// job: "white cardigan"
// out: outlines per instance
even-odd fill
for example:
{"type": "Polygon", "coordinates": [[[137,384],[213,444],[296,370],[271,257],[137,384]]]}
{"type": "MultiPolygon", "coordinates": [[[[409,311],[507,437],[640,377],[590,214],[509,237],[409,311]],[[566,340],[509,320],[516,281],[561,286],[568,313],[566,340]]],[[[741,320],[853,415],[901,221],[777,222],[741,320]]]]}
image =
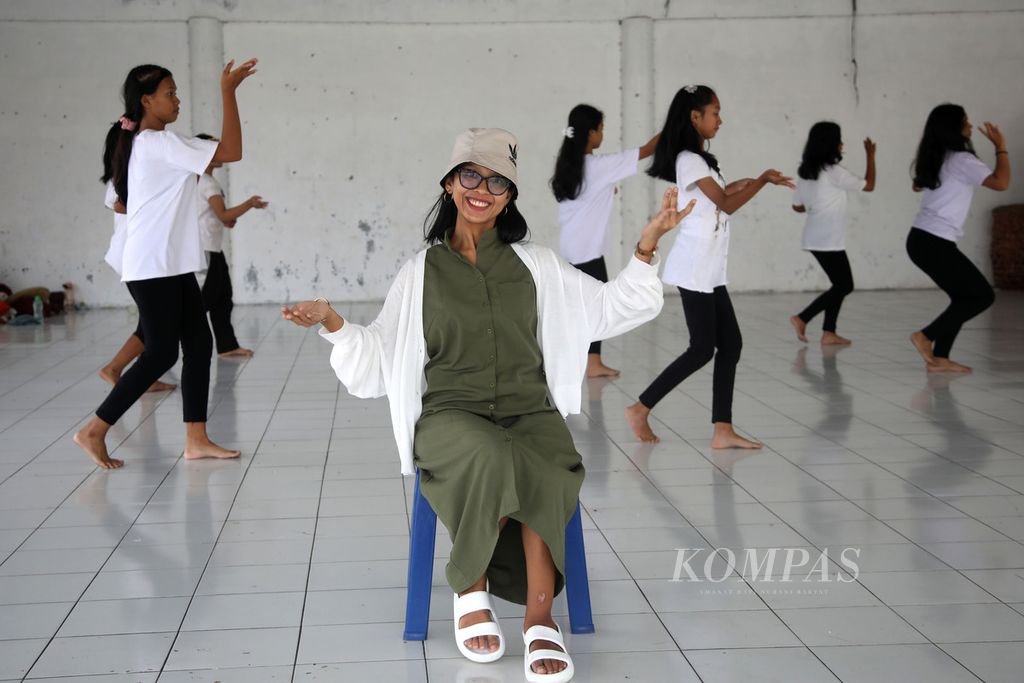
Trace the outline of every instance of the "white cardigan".
{"type": "MultiPolygon", "coordinates": [[[[549,393],[557,409],[563,416],[580,412],[582,383],[586,370],[589,343],[622,334],[657,316],[663,306],[663,292],[656,261],[649,265],[634,257],[612,282],[604,284],[573,267],[548,248],[528,243],[518,243],[511,245],[533,276],[537,292],[538,332],[549,393]]],[[[321,327],[320,335],[334,345],[329,362],[351,395],[365,399],[388,395],[394,434],[404,475],[414,474],[413,447],[415,425],[421,413],[427,360],[422,316],[425,249],[403,265],[394,280],[378,317],[366,327],[346,321],[338,331],[332,333],[321,327]]]]}

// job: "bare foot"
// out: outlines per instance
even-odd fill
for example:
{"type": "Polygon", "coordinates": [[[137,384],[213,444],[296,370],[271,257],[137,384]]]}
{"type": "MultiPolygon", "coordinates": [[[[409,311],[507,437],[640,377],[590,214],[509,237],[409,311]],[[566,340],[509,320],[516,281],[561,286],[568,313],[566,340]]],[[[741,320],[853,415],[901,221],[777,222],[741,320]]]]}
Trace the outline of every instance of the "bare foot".
{"type": "Polygon", "coordinates": [[[852,344],[852,341],[839,335],[834,332],[826,331],[822,334],[821,343],[823,346],[832,345],[848,345],[852,344]]]}
{"type": "Polygon", "coordinates": [[[927,364],[931,365],[935,363],[936,359],[933,354],[932,349],[932,342],[920,331],[916,331],[910,336],[910,340],[927,364]]]}
{"type": "Polygon", "coordinates": [[[208,439],[204,440],[189,440],[186,444],[184,451],[184,459],[189,460],[204,459],[208,458],[217,459],[230,459],[240,457],[240,451],[226,449],[219,446],[208,439]]]}
{"type": "Polygon", "coordinates": [[[642,403],[638,402],[624,409],[627,420],[635,435],[641,442],[652,443],[657,443],[661,441],[653,432],[650,427],[648,419],[651,410],[642,404],[642,403]]]}
{"type": "Polygon", "coordinates": [[[109,457],[105,443],[104,434],[97,433],[90,425],[86,425],[73,436],[73,441],[87,453],[98,466],[104,469],[117,469],[124,465],[123,461],[109,457]]]}
{"type": "Polygon", "coordinates": [[[736,433],[731,423],[715,423],[713,437],[710,445],[714,449],[738,448],[743,449],[761,449],[763,444],[742,437],[736,433]]]}
{"type": "Polygon", "coordinates": [[[251,357],[255,354],[253,350],[241,347],[239,347],[230,351],[218,354],[221,358],[240,357],[244,357],[246,358],[251,357]]]}
{"type": "Polygon", "coordinates": [[[927,366],[928,373],[970,373],[973,371],[971,367],[960,364],[945,358],[936,357],[933,363],[927,366]]]}
{"type": "Polygon", "coordinates": [[[147,390],[146,393],[169,391],[174,390],[177,385],[163,382],[158,380],[151,385],[147,390]]]}
{"type": "Polygon", "coordinates": [[[102,368],[98,373],[101,379],[111,385],[115,385],[119,378],[121,373],[115,370],[109,365],[102,368]]]}
{"type": "MultiPolygon", "coordinates": [[[[564,661],[553,659],[542,659],[534,662],[531,668],[534,673],[545,675],[555,674],[564,670],[568,665],[564,661]]],[[[530,653],[540,649],[544,649],[565,652],[565,649],[552,641],[536,640],[530,644],[530,653]]],[[[532,626],[541,625],[557,630],[557,626],[553,620],[547,619],[548,620],[539,621],[532,623],[524,622],[523,634],[532,626]]]]}
{"type": "Polygon", "coordinates": [[[806,342],[808,341],[805,333],[806,331],[806,323],[796,315],[794,315],[789,319],[796,332],[797,337],[799,341],[806,342]]]}
{"type": "Polygon", "coordinates": [[[588,354],[588,359],[586,376],[589,378],[608,377],[616,377],[620,376],[620,371],[604,365],[599,354],[588,354]]]}
{"type": "MultiPolygon", "coordinates": [[[[487,636],[472,637],[463,641],[464,645],[470,650],[479,654],[483,654],[495,652],[500,648],[500,641],[498,636],[491,635],[487,636]]],[[[478,610],[465,615],[459,620],[458,628],[465,628],[476,624],[490,622],[494,621],[489,610],[478,610]]],[[[476,591],[470,590],[459,594],[461,597],[467,594],[476,591]]]]}

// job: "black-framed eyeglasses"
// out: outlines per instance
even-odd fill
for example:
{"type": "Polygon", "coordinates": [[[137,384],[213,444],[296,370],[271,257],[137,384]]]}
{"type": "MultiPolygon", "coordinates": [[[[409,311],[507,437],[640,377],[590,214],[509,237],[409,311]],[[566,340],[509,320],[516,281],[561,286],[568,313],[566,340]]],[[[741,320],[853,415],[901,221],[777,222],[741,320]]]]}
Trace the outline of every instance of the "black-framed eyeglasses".
{"type": "Polygon", "coordinates": [[[458,175],[460,183],[464,188],[470,190],[478,188],[482,182],[486,181],[487,189],[493,196],[500,196],[507,192],[513,183],[507,178],[500,175],[494,175],[485,177],[471,168],[465,167],[459,170],[458,175]]]}

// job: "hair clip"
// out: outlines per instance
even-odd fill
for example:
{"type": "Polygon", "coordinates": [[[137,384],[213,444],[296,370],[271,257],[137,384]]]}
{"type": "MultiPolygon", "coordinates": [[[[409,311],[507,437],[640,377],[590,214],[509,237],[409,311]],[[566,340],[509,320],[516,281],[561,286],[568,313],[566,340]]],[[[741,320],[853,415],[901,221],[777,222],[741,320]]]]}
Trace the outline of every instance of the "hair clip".
{"type": "Polygon", "coordinates": [[[574,136],[574,129],[571,125],[562,131],[563,136],[571,140],[574,136]]]}
{"type": "Polygon", "coordinates": [[[683,87],[683,90],[692,95],[693,94],[697,91],[699,86],[695,85],[687,85],[683,87]]]}
{"type": "Polygon", "coordinates": [[[125,116],[121,116],[119,119],[120,125],[122,130],[130,131],[134,131],[136,127],[137,123],[129,119],[125,116]]]}

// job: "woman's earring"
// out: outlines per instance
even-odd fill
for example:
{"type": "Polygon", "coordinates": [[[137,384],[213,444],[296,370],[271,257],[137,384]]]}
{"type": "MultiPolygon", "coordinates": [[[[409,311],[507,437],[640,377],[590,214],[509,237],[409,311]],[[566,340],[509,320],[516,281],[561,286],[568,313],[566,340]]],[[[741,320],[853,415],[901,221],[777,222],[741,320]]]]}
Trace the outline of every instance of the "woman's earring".
{"type": "Polygon", "coordinates": [[[507,204],[502,213],[502,215],[507,215],[508,213],[508,208],[507,204]]]}
{"type": "Polygon", "coordinates": [[[711,140],[706,138],[704,146],[704,151],[709,153],[711,145],[711,140]]]}

